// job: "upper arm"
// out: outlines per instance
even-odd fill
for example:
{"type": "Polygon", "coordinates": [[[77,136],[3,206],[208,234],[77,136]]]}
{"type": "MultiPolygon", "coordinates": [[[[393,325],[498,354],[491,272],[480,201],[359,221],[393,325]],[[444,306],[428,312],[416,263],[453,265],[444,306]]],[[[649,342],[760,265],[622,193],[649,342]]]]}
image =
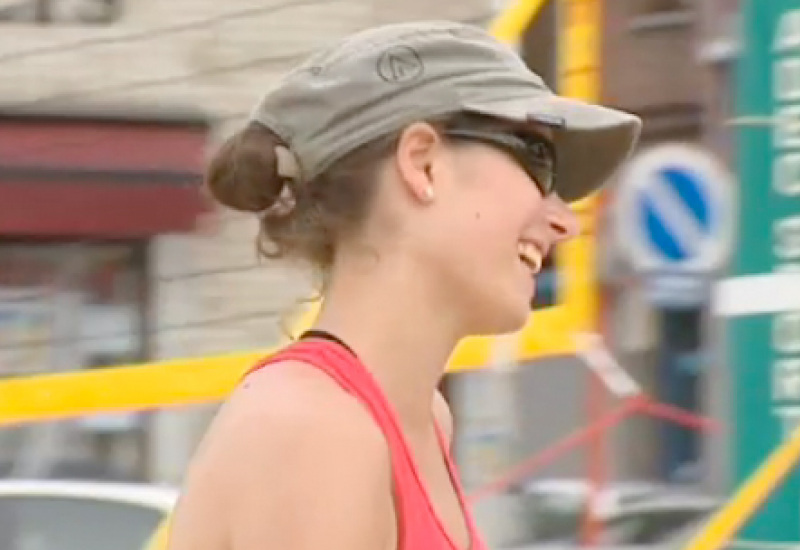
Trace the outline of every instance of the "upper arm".
{"type": "Polygon", "coordinates": [[[361,406],[338,388],[287,388],[281,383],[280,391],[261,387],[261,381],[256,381],[232,402],[221,426],[214,459],[219,483],[231,550],[316,550],[323,547],[332,550],[369,550],[385,548],[392,532],[392,511],[390,461],[384,438],[361,406]]]}
{"type": "Polygon", "coordinates": [[[433,406],[433,411],[436,421],[440,428],[446,436],[448,444],[452,444],[453,434],[453,429],[454,431],[452,413],[449,405],[440,391],[436,391],[434,395],[433,406]]]}

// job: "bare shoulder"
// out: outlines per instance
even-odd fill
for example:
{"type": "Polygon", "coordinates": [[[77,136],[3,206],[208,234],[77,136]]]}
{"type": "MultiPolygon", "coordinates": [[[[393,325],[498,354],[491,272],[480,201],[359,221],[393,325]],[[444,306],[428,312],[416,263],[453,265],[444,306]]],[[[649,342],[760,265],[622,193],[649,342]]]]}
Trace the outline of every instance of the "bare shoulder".
{"type": "Polygon", "coordinates": [[[381,431],[364,406],[324,373],[304,363],[288,361],[252,374],[232,395],[220,412],[217,433],[220,438],[242,441],[249,445],[269,446],[271,442],[284,444],[292,442],[325,444],[333,441],[357,443],[366,450],[388,459],[388,449],[381,431]]]}
{"type": "Polygon", "coordinates": [[[433,404],[433,413],[436,420],[440,427],[444,432],[447,437],[448,442],[452,444],[453,432],[453,418],[451,409],[441,392],[437,390],[434,395],[433,404]]]}
{"type": "Polygon", "coordinates": [[[308,364],[296,361],[288,361],[270,366],[250,374],[232,394],[220,411],[219,422],[235,426],[251,426],[249,419],[253,416],[261,418],[267,416],[281,424],[288,422],[320,421],[323,416],[328,423],[341,424],[341,429],[360,431],[366,436],[370,434],[380,437],[380,431],[363,405],[354,397],[344,390],[329,376],[308,364]]]}
{"type": "Polygon", "coordinates": [[[274,365],[253,374],[234,393],[221,409],[196,456],[187,486],[187,494],[191,494],[193,482],[215,490],[233,550],[284,548],[384,548],[392,530],[391,465],[388,447],[380,430],[364,407],[323,373],[302,363],[287,362],[274,365]]]}

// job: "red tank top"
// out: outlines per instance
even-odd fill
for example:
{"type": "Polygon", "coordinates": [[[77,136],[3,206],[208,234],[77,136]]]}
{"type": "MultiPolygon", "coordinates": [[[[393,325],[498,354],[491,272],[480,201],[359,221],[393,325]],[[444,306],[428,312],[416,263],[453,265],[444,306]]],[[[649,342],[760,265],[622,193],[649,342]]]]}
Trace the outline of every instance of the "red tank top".
{"type": "Polygon", "coordinates": [[[321,339],[306,339],[292,344],[257,365],[249,371],[247,375],[268,365],[284,361],[298,361],[306,363],[322,371],[365,406],[386,437],[392,460],[396,512],[398,519],[398,550],[489,550],[480,537],[463,491],[445,436],[437,424],[436,428],[444,457],[470,532],[471,544],[469,549],[460,549],[449,535],[443,522],[435,510],[411,450],[401,429],[398,416],[376,381],[356,356],[339,343],[321,339]]]}

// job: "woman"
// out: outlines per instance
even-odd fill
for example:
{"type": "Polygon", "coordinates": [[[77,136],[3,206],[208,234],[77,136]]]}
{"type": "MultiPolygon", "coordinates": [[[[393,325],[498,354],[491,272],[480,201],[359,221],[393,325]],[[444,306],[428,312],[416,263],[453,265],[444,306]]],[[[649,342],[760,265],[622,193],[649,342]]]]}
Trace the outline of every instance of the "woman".
{"type": "Polygon", "coordinates": [[[514,53],[477,28],[448,22],[425,22],[378,27],[355,35],[314,56],[285,77],[257,106],[248,125],[227,141],[209,165],[208,184],[215,199],[232,208],[257,213],[261,219],[260,248],[268,257],[307,261],[323,273],[325,301],[314,330],[253,370],[222,408],[194,458],[176,514],[170,545],[171,550],[481,550],[485,548],[469,513],[449,455],[450,413],[436,389],[456,343],[466,335],[507,333],[521,328],[527,319],[537,271],[553,246],[577,233],[576,221],[565,204],[593,192],[624,161],[638,135],[640,121],[631,115],[554,96],[514,53]]]}

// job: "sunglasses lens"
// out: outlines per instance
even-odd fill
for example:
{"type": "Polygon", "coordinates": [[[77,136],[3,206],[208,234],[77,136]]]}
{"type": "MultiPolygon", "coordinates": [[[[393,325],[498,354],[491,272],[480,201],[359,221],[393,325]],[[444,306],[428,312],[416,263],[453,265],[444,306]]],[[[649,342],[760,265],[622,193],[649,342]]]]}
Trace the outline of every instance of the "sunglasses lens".
{"type": "Polygon", "coordinates": [[[548,195],[553,191],[553,179],[552,172],[541,167],[542,166],[529,164],[525,168],[531,180],[532,178],[544,197],[548,195]]]}
{"type": "Polygon", "coordinates": [[[447,131],[446,135],[455,138],[476,141],[499,148],[513,155],[522,166],[526,172],[536,183],[543,195],[548,195],[553,191],[555,184],[555,150],[552,144],[543,138],[526,134],[499,132],[493,132],[455,128],[447,131]]]}
{"type": "Polygon", "coordinates": [[[536,140],[527,140],[526,149],[527,171],[534,179],[539,186],[545,196],[553,191],[555,163],[554,152],[551,146],[544,142],[536,140]]]}

